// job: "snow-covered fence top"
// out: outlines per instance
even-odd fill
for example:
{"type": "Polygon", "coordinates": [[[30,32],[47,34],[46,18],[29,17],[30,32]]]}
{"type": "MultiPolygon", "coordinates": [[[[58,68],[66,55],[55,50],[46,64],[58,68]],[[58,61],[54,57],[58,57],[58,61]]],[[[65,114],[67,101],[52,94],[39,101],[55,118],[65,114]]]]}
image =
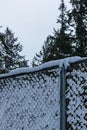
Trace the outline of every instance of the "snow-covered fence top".
{"type": "Polygon", "coordinates": [[[39,66],[35,68],[22,68],[14,70],[6,74],[1,74],[0,77],[0,130],[61,130],[59,129],[64,130],[64,127],[70,130],[72,129],[85,130],[87,122],[86,118],[87,118],[85,103],[87,107],[86,101],[85,100],[87,95],[84,93],[87,92],[86,86],[87,88],[87,65],[83,62],[87,60],[85,58],[75,57],[70,57],[72,58],[67,58],[62,60],[52,61],[39,66]],[[62,97],[63,94],[62,91],[65,84],[62,84],[62,80],[66,83],[66,101],[65,99],[66,104],[65,108],[67,108],[66,115],[63,115],[63,111],[65,110],[60,107],[63,107],[62,98],[64,102],[64,99],[62,97]],[[62,127],[61,126],[65,124],[63,123],[62,122],[63,116],[67,116],[66,122],[66,126],[62,127]],[[66,77],[66,81],[64,81],[64,79],[61,79],[61,75],[62,75],[66,77]],[[64,69],[63,68],[67,70],[62,73],[60,72],[64,69]],[[80,110],[80,115],[79,113],[80,110]],[[74,114],[75,111],[75,116],[74,114]],[[80,119],[81,121],[78,120],[80,119]]]}
{"type": "Polygon", "coordinates": [[[84,60],[87,58],[83,58],[76,56],[74,57],[66,58],[64,59],[51,61],[38,66],[39,67],[31,68],[28,67],[20,68],[13,70],[6,74],[2,74],[1,73],[0,78],[4,78],[7,77],[5,78],[12,76],[24,74],[29,73],[40,71],[46,69],[57,66],[58,68],[62,68],[63,64],[64,65],[66,69],[71,63],[79,62],[78,61],[84,60]]]}

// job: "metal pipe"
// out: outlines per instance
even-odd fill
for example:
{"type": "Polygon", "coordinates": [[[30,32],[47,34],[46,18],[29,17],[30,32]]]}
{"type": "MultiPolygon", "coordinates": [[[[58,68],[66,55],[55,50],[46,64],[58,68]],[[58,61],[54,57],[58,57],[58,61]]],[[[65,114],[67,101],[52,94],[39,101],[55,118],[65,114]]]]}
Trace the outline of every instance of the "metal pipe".
{"type": "Polygon", "coordinates": [[[60,130],[66,130],[66,99],[65,95],[66,87],[66,80],[65,73],[65,69],[64,64],[61,70],[60,77],[60,130]]]}

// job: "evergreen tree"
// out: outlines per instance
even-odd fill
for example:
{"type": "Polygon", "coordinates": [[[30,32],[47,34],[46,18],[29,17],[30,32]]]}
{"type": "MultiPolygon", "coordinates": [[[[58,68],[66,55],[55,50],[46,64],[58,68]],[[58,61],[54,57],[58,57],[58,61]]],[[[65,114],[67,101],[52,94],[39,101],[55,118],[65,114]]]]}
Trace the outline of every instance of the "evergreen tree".
{"type": "Polygon", "coordinates": [[[44,43],[43,47],[42,48],[42,53],[43,51],[42,55],[43,53],[42,58],[42,63],[44,63],[51,60],[54,60],[55,56],[55,53],[53,53],[57,50],[56,49],[54,46],[54,42],[55,38],[54,37],[49,35],[44,43]]]}
{"type": "Polygon", "coordinates": [[[4,51],[3,51],[4,42],[3,42],[4,41],[3,38],[4,38],[4,35],[2,33],[0,33],[0,69],[4,68],[3,60],[4,61],[4,51]],[[3,43],[3,44],[2,44],[3,43]]]}
{"type": "Polygon", "coordinates": [[[5,34],[4,33],[0,33],[0,69],[4,69],[5,67],[5,63],[4,59],[5,55],[5,48],[8,50],[9,49],[4,40],[5,36],[5,34]]]}
{"type": "Polygon", "coordinates": [[[12,33],[12,31],[7,27],[5,31],[3,41],[2,40],[3,49],[2,54],[4,51],[3,60],[5,68],[9,70],[12,69],[18,68],[21,67],[28,66],[27,61],[26,61],[24,56],[22,56],[19,54],[22,50],[22,44],[21,46],[19,42],[18,44],[17,41],[18,39],[14,37],[14,33],[12,33]]]}
{"type": "Polygon", "coordinates": [[[87,56],[87,0],[70,0],[70,1],[72,5],[72,9],[70,19],[72,20],[69,22],[74,23],[73,25],[74,31],[75,29],[74,41],[76,48],[75,55],[82,56],[87,56]]]}
{"type": "Polygon", "coordinates": [[[49,35],[44,43],[44,46],[43,44],[42,48],[38,54],[36,52],[36,54],[33,59],[32,62],[32,66],[34,67],[41,64],[54,59],[55,57],[53,49],[55,49],[53,46],[54,37],[53,37],[49,35]]]}
{"type": "Polygon", "coordinates": [[[33,59],[31,65],[32,63],[32,67],[34,67],[40,65],[42,62],[42,58],[41,60],[42,56],[42,52],[40,51],[38,54],[36,53],[33,59]],[[40,55],[40,53],[41,53],[41,54],[40,55]]]}
{"type": "Polygon", "coordinates": [[[55,30],[54,28],[54,36],[49,35],[46,40],[43,46],[41,51],[41,56],[39,53],[39,55],[37,58],[37,54],[36,57],[35,55],[34,62],[36,62],[38,58],[38,64],[39,64],[39,59],[40,55],[42,58],[42,61],[40,61],[40,64],[48,61],[53,60],[64,58],[70,56],[72,56],[72,46],[71,42],[72,44],[71,31],[69,29],[68,23],[68,19],[66,7],[64,1],[65,0],[61,0],[61,4],[59,9],[60,11],[60,15],[57,20],[57,23],[59,27],[58,30],[55,30]]]}
{"type": "Polygon", "coordinates": [[[60,24],[60,28],[59,31],[55,31],[55,45],[56,43],[55,47],[58,48],[59,48],[59,56],[58,54],[57,59],[64,58],[70,56],[72,56],[72,44],[71,43],[72,39],[71,34],[71,30],[69,28],[68,23],[68,19],[66,7],[64,3],[64,0],[61,0],[61,4],[59,9],[60,11],[60,16],[58,18],[57,23],[60,24]]]}

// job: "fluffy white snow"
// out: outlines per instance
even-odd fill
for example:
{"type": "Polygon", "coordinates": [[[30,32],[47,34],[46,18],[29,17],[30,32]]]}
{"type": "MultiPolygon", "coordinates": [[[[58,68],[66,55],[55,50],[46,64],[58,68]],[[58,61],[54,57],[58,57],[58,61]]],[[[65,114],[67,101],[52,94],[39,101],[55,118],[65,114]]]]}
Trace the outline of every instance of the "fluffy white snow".
{"type": "Polygon", "coordinates": [[[75,130],[87,130],[87,103],[86,105],[87,101],[87,66],[84,63],[80,64],[79,64],[77,68],[78,69],[74,69],[74,67],[72,72],[68,72],[67,75],[67,85],[68,83],[66,94],[66,98],[68,102],[67,107],[67,123],[69,124],[70,128],[70,130],[72,129],[75,130]]]}
{"type": "Polygon", "coordinates": [[[24,73],[26,73],[38,71],[44,69],[55,66],[59,66],[57,67],[62,68],[63,64],[64,65],[66,69],[70,64],[70,63],[74,63],[81,60],[87,59],[87,58],[83,58],[76,56],[74,57],[72,57],[63,59],[50,61],[41,65],[37,66],[39,67],[32,68],[28,67],[18,68],[9,72],[10,73],[4,74],[0,74],[0,78],[3,77],[5,77],[19,74],[24,73]]]}
{"type": "MultiPolygon", "coordinates": [[[[6,74],[1,74],[0,77],[0,130],[60,130],[60,102],[61,104],[60,97],[60,91],[61,87],[60,80],[60,72],[63,66],[66,68],[72,63],[73,63],[87,59],[87,58],[83,58],[79,57],[75,57],[65,58],[65,59],[53,61],[46,63],[34,68],[22,68],[13,70],[6,74]],[[19,75],[22,74],[24,75],[19,75]]],[[[72,130],[70,129],[77,130],[86,130],[87,128],[87,67],[85,63],[78,63],[73,69],[72,67],[72,72],[67,72],[66,70],[66,82],[67,86],[66,87],[66,91],[67,109],[66,111],[67,115],[67,124],[70,126],[66,129],[72,130]]]]}
{"type": "Polygon", "coordinates": [[[59,76],[60,72],[59,69],[53,69],[51,70],[46,70],[42,72],[38,72],[31,74],[31,73],[20,76],[3,79],[0,80],[0,130],[60,130],[60,81],[59,76]]]}

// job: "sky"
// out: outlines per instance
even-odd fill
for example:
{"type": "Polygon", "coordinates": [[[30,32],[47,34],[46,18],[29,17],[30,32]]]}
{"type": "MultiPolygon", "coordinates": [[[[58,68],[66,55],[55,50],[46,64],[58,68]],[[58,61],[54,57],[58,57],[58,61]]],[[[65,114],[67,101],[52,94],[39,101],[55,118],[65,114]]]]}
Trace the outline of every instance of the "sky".
{"type": "Polygon", "coordinates": [[[59,14],[58,8],[60,4],[60,0],[2,0],[0,3],[0,27],[1,25],[3,26],[0,30],[1,31],[6,30],[4,29],[8,26],[15,34],[15,37],[18,37],[18,42],[23,45],[23,50],[21,54],[24,55],[25,55],[26,59],[31,63],[32,60],[36,52],[37,54],[41,49],[42,46],[48,35],[53,34],[53,28],[56,28],[57,26],[56,22],[59,14]]]}

